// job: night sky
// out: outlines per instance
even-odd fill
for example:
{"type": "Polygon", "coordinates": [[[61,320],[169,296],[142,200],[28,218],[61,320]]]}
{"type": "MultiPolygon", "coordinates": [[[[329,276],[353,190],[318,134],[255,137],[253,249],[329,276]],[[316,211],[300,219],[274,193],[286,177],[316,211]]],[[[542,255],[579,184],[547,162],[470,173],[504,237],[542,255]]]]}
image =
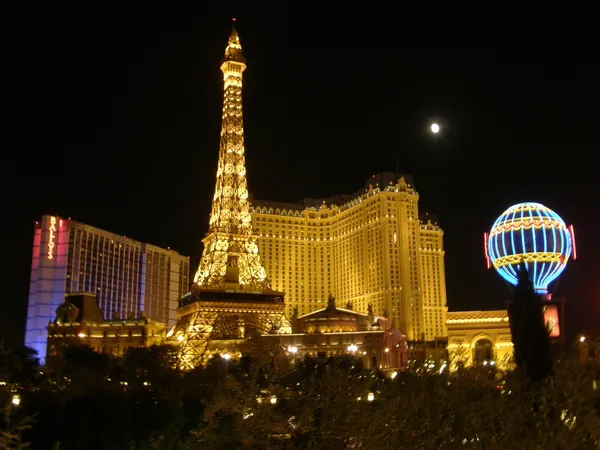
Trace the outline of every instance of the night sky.
{"type": "Polygon", "coordinates": [[[397,24],[366,14],[346,20],[288,11],[283,1],[276,9],[221,8],[208,11],[200,3],[183,7],[162,3],[144,7],[80,4],[77,9],[51,4],[46,11],[33,8],[11,25],[19,31],[5,55],[4,85],[5,137],[1,160],[3,263],[2,311],[0,320],[16,340],[22,340],[29,284],[33,223],[44,214],[55,214],[190,255],[194,274],[202,251],[201,240],[207,227],[217,162],[222,96],[222,77],[219,68],[234,15],[248,65],[244,78],[246,154],[250,192],[258,199],[288,201],[357,191],[372,174],[387,170],[411,173],[420,196],[420,211],[437,214],[444,230],[449,310],[502,308],[508,291],[498,275],[485,267],[482,235],[508,206],[521,201],[540,201],[575,226],[579,258],[561,276],[555,295],[567,296],[568,334],[596,327],[600,313],[597,296],[600,289],[597,230],[599,193],[597,165],[600,67],[578,63],[591,60],[575,50],[538,45],[496,48],[436,48],[420,46],[445,41],[400,32],[406,21],[397,24]],[[426,128],[433,119],[444,127],[435,141],[426,128]]]}

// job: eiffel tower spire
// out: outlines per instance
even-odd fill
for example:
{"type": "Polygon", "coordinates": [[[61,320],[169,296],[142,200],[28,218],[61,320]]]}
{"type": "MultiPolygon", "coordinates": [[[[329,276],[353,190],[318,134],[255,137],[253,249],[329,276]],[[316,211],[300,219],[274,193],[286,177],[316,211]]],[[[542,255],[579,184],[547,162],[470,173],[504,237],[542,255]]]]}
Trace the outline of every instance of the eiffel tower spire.
{"type": "Polygon", "coordinates": [[[242,103],[242,75],[246,66],[237,32],[233,27],[221,65],[224,78],[224,97],[220,146],[215,191],[213,199],[208,232],[204,240],[204,250],[191,292],[180,299],[177,311],[177,322],[167,335],[167,342],[178,347],[178,368],[188,370],[205,363],[213,354],[226,352],[231,355],[256,351],[250,338],[257,335],[291,333],[291,326],[284,313],[284,293],[273,291],[270,287],[259,253],[252,227],[245,166],[242,103]]]}
{"type": "Polygon", "coordinates": [[[220,145],[215,191],[212,203],[208,233],[204,240],[204,248],[199,267],[194,279],[195,284],[202,288],[244,287],[252,291],[260,291],[271,288],[261,261],[252,227],[248,195],[245,160],[242,102],[242,85],[243,73],[246,68],[246,61],[242,54],[242,49],[234,23],[220,68],[224,76],[224,95],[220,145]]]}

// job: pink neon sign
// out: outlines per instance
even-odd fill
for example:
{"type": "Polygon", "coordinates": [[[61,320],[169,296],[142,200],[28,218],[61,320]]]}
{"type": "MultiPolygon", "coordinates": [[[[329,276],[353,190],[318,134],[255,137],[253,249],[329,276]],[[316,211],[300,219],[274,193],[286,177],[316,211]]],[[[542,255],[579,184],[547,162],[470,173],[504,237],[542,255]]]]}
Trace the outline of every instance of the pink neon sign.
{"type": "Polygon", "coordinates": [[[50,218],[49,234],[48,243],[48,249],[47,256],[49,260],[54,259],[54,251],[56,244],[56,217],[52,216],[50,218]]]}

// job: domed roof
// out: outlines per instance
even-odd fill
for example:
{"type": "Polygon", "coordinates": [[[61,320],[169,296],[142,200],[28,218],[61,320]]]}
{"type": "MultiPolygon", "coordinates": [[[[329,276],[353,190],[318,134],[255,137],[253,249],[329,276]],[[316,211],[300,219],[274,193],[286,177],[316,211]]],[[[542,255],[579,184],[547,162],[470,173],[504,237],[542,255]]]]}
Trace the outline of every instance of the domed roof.
{"type": "MultiPolygon", "coordinates": [[[[341,321],[339,320],[357,322],[357,316],[363,315],[354,311],[337,308],[334,309],[324,308],[305,315],[298,318],[304,321],[304,323],[316,322],[331,321],[341,321]]],[[[366,315],[363,316],[366,318],[366,315]]]]}
{"type": "Polygon", "coordinates": [[[330,296],[327,307],[309,313],[298,317],[299,328],[305,332],[353,331],[357,331],[368,326],[369,319],[367,314],[360,313],[349,309],[339,308],[335,305],[335,299],[330,296]]]}

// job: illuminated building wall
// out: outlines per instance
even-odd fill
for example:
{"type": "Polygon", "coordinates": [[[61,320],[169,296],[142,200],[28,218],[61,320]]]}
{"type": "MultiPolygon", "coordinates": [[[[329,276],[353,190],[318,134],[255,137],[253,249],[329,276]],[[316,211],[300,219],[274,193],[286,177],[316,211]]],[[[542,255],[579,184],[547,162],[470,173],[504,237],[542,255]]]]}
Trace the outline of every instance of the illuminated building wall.
{"type": "Polygon", "coordinates": [[[162,344],[166,331],[165,323],[151,320],[146,317],[124,318],[117,320],[104,320],[95,295],[87,293],[83,294],[67,294],[63,304],[55,312],[56,316],[54,322],[47,325],[48,339],[47,358],[60,356],[64,346],[82,344],[87,345],[99,353],[107,353],[117,357],[122,356],[130,348],[148,347],[162,344]]]}
{"type": "Polygon", "coordinates": [[[253,225],[258,237],[259,250],[273,288],[286,293],[286,314],[290,317],[295,307],[301,315],[326,306],[330,292],[341,306],[350,301],[354,309],[365,313],[370,302],[377,314],[387,313],[394,326],[404,333],[410,340],[424,337],[429,340],[446,335],[446,295],[443,238],[443,231],[434,221],[427,218],[419,219],[418,203],[419,197],[410,178],[394,173],[384,172],[367,181],[366,188],[352,195],[343,195],[323,200],[305,199],[297,204],[254,201],[252,212],[253,225]]]}
{"type": "Polygon", "coordinates": [[[430,340],[435,337],[445,337],[447,333],[446,326],[447,316],[445,268],[443,242],[443,231],[435,220],[425,216],[421,222],[419,235],[420,241],[420,257],[419,264],[421,281],[424,321],[426,328],[426,338],[430,340]]]}
{"type": "Polygon", "coordinates": [[[166,333],[166,327],[164,323],[155,321],[145,318],[135,318],[137,319],[109,320],[98,323],[80,323],[54,324],[48,325],[48,357],[60,355],[63,347],[71,345],[83,344],[88,346],[98,353],[106,353],[120,358],[130,348],[149,347],[162,344],[166,333]]]}
{"type": "Polygon", "coordinates": [[[512,366],[513,345],[508,314],[506,310],[490,311],[471,311],[447,312],[448,344],[448,354],[452,363],[451,368],[455,369],[458,361],[467,366],[475,365],[477,366],[488,365],[506,369],[512,366]]]}
{"type": "Polygon", "coordinates": [[[42,360],[46,354],[46,327],[55,317],[56,308],[63,303],[68,293],[87,292],[95,294],[105,319],[139,317],[142,312],[149,318],[172,326],[176,320],[177,300],[189,291],[189,258],[174,251],[143,243],[78,222],[54,216],[43,216],[41,222],[35,225],[29,300],[25,339],[25,344],[35,349],[42,360]]]}

